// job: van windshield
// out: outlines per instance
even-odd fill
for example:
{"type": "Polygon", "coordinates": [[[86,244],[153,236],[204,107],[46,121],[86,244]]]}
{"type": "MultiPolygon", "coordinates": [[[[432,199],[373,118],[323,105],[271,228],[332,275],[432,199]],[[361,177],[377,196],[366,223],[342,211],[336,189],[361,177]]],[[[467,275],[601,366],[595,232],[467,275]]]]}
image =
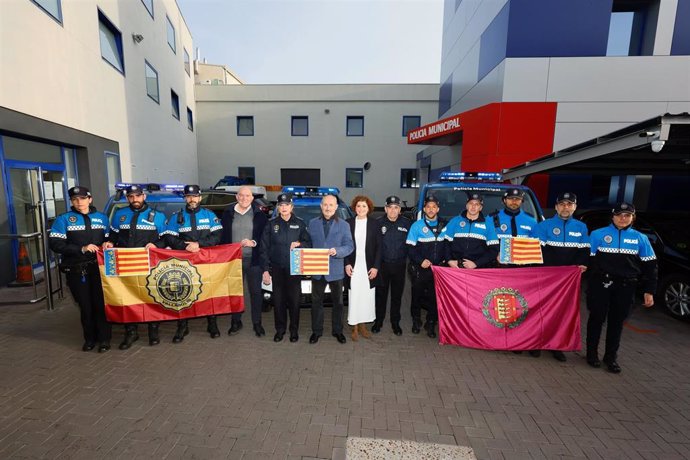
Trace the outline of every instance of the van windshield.
{"type": "MultiPolygon", "coordinates": [[[[482,213],[486,216],[496,211],[503,209],[504,205],[502,199],[505,189],[497,188],[476,188],[465,186],[449,186],[447,187],[431,188],[426,191],[426,196],[433,195],[439,200],[439,216],[443,219],[447,221],[464,211],[467,200],[468,193],[475,192],[482,194],[484,200],[482,213]]],[[[542,220],[539,214],[530,194],[526,193],[523,200],[522,210],[533,217],[538,221],[542,220]]]]}
{"type": "MultiPolygon", "coordinates": [[[[165,214],[167,219],[174,213],[182,209],[185,205],[184,201],[178,199],[177,201],[173,202],[147,202],[150,208],[154,209],[165,214]]],[[[107,214],[110,221],[112,221],[114,215],[117,210],[128,206],[128,202],[117,202],[109,209],[107,214]]]]}

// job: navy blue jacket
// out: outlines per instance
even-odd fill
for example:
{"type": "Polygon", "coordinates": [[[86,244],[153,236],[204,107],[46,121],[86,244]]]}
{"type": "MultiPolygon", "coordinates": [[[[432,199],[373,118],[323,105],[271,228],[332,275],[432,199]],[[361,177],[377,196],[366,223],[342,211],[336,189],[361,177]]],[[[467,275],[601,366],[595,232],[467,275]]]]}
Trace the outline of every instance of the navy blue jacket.
{"type": "Polygon", "coordinates": [[[351,235],[350,228],[346,221],[335,216],[333,217],[327,238],[324,233],[324,221],[323,217],[313,218],[308,225],[308,230],[312,240],[312,248],[336,248],[336,256],[329,256],[329,275],[315,275],[311,277],[318,280],[323,277],[328,281],[336,281],[344,279],[345,275],[344,268],[344,258],[348,256],[354,249],[354,243],[351,235]]]}
{"type": "Polygon", "coordinates": [[[149,243],[153,243],[156,247],[161,248],[167,247],[164,236],[166,228],[166,217],[164,213],[150,208],[145,202],[141,209],[136,210],[129,206],[120,209],[115,212],[111,224],[111,230],[109,239],[115,247],[132,248],[145,246],[149,243]]]}
{"type": "Polygon", "coordinates": [[[53,223],[49,235],[49,246],[54,252],[62,255],[62,265],[71,266],[86,263],[95,263],[96,255],[90,252],[82,253],[81,248],[89,244],[101,245],[107,238],[109,233],[107,216],[91,207],[88,214],[81,214],[73,206],[71,210],[58,216],[53,223]]]}
{"type": "Polygon", "coordinates": [[[377,220],[381,226],[382,240],[382,262],[387,263],[406,263],[409,249],[409,247],[406,242],[411,224],[410,220],[405,217],[401,216],[394,222],[390,221],[385,215],[377,220]]]}
{"type": "Polygon", "coordinates": [[[193,210],[186,206],[185,208],[174,214],[169,220],[166,232],[165,231],[167,243],[172,249],[183,250],[187,248],[185,242],[197,242],[200,247],[216,246],[220,241],[222,227],[218,218],[212,211],[199,207],[193,210]]]}
{"type": "MultiPolygon", "coordinates": [[[[261,242],[261,238],[265,227],[268,222],[267,216],[262,212],[258,206],[252,203],[253,217],[252,239],[258,244],[252,248],[251,266],[261,266],[261,257],[260,252],[261,242]]],[[[232,224],[234,219],[235,207],[235,202],[226,208],[223,213],[221,219],[221,223],[223,228],[221,238],[221,244],[233,243],[238,241],[233,241],[232,232],[232,224]]]]}

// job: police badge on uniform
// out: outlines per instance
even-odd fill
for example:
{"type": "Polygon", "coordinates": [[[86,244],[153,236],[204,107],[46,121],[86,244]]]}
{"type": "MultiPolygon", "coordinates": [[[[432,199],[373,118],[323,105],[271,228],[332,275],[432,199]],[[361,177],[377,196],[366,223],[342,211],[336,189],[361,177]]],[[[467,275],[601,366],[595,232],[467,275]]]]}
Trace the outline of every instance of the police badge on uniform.
{"type": "Polygon", "coordinates": [[[123,214],[120,218],[120,222],[125,222],[126,218],[125,214],[124,216],[123,214]]]}
{"type": "Polygon", "coordinates": [[[507,225],[505,224],[501,224],[500,227],[501,231],[505,232],[506,230],[507,232],[507,225]]]}
{"type": "Polygon", "coordinates": [[[387,232],[387,228],[386,226],[382,226],[381,229],[382,234],[386,235],[384,234],[387,232]]]}
{"type": "Polygon", "coordinates": [[[553,234],[555,235],[559,235],[561,232],[562,231],[558,228],[553,228],[553,234]]]}
{"type": "Polygon", "coordinates": [[[608,244],[610,244],[611,243],[613,239],[612,236],[608,235],[607,235],[602,239],[608,244]]]}
{"type": "Polygon", "coordinates": [[[77,217],[75,216],[70,216],[68,219],[70,223],[75,223],[77,221],[77,217]]]}
{"type": "Polygon", "coordinates": [[[429,231],[428,227],[423,227],[422,230],[422,232],[426,234],[426,233],[430,232],[429,231]]]}
{"type": "Polygon", "coordinates": [[[279,227],[280,229],[279,225],[275,224],[277,225],[274,225],[274,233],[278,233],[279,231],[279,227]]]}
{"type": "Polygon", "coordinates": [[[464,228],[466,226],[466,222],[465,221],[461,221],[460,224],[459,224],[461,228],[464,228]]]}

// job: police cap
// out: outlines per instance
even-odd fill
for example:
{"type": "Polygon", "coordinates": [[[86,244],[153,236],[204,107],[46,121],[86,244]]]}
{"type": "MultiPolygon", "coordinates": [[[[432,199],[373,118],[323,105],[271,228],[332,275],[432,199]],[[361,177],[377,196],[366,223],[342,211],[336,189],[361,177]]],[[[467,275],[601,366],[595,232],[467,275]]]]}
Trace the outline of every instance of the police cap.
{"type": "Polygon", "coordinates": [[[385,201],[386,205],[386,206],[395,205],[399,206],[401,205],[401,201],[399,197],[394,195],[387,197],[385,201]]]}
{"type": "Polygon", "coordinates": [[[126,187],[125,192],[127,196],[132,195],[139,195],[144,193],[144,192],[141,186],[134,184],[133,184],[126,187]]]}
{"type": "Polygon", "coordinates": [[[635,214],[636,211],[634,205],[630,203],[624,202],[620,202],[622,203],[619,203],[613,208],[612,213],[615,215],[626,213],[635,214]]]}
{"type": "Polygon", "coordinates": [[[92,196],[88,188],[87,187],[79,186],[74,186],[68,190],[68,194],[70,199],[76,197],[90,197],[92,196]]]}
{"type": "Polygon", "coordinates": [[[432,202],[436,204],[438,206],[440,206],[440,202],[439,202],[438,198],[433,195],[429,195],[425,197],[424,201],[424,205],[425,205],[430,202],[432,202]]]}
{"type": "Polygon", "coordinates": [[[292,196],[289,194],[283,193],[277,196],[277,204],[279,205],[284,203],[287,204],[291,204],[293,203],[292,196]]]}
{"type": "Polygon", "coordinates": [[[473,193],[469,193],[467,197],[467,202],[474,200],[478,201],[481,204],[483,204],[483,196],[480,194],[475,192],[473,193]]]}
{"type": "Polygon", "coordinates": [[[509,188],[503,195],[503,199],[510,198],[518,198],[522,199],[524,195],[523,191],[517,188],[509,188]]]}
{"type": "Polygon", "coordinates": [[[572,202],[570,203],[576,204],[577,202],[577,198],[576,194],[569,192],[565,192],[558,195],[556,202],[559,203],[565,201],[572,202]]]}
{"type": "Polygon", "coordinates": [[[191,184],[189,185],[185,185],[184,190],[184,195],[186,196],[190,195],[191,196],[198,196],[201,194],[199,185],[191,184]]]}

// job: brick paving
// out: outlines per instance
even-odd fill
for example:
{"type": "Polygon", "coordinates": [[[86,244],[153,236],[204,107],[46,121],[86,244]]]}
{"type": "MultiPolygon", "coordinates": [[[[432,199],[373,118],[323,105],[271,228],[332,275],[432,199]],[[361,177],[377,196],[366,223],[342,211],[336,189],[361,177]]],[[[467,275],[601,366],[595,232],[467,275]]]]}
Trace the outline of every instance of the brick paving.
{"type": "MultiPolygon", "coordinates": [[[[267,336],[258,340],[247,325],[237,336],[209,339],[203,320],[191,320],[192,332],[181,345],[171,344],[175,324],[162,325],[162,344],[149,348],[145,333],[129,352],[117,350],[122,328],[114,328],[113,350],[104,354],[82,352],[78,312],[69,296],[51,313],[39,305],[0,307],[0,458],[228,458],[232,459],[297,458],[345,458],[347,437],[379,438],[471,447],[478,459],[690,459],[690,324],[670,319],[658,310],[637,309],[624,333],[620,358],[623,374],[615,375],[588,367],[580,354],[568,353],[568,363],[555,362],[547,352],[540,359],[504,352],[489,352],[439,345],[426,337],[409,333],[410,319],[404,315],[404,336],[395,337],[388,326],[372,339],[341,345],[328,335],[315,345],[309,345],[309,309],[303,309],[299,343],[273,343],[272,313],[263,313],[267,336]]],[[[2,289],[0,296],[11,299],[15,291],[2,289]]],[[[224,318],[222,324],[226,331],[229,320],[224,318]]]]}

